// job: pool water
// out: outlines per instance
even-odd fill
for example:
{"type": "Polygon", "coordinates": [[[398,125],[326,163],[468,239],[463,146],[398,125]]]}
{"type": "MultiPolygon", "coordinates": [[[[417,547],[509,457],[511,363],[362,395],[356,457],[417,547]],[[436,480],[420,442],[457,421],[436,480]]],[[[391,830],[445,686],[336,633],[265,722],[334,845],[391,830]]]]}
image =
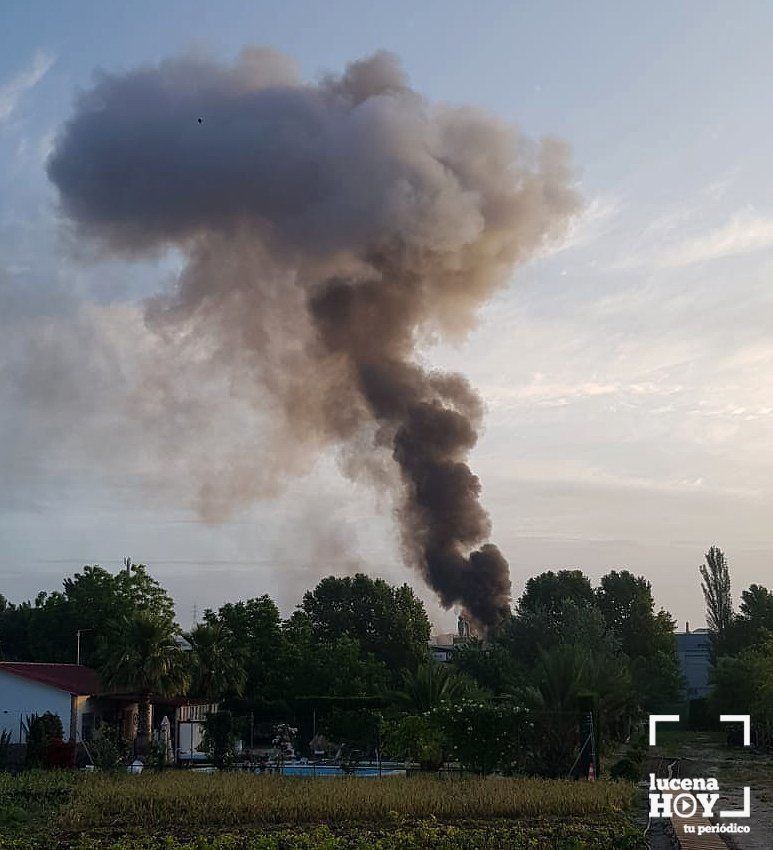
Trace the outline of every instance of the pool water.
{"type": "Polygon", "coordinates": [[[292,776],[329,777],[350,775],[357,777],[378,777],[406,775],[406,769],[392,764],[379,766],[370,764],[358,765],[348,774],[343,771],[340,766],[329,764],[319,764],[300,762],[288,762],[281,767],[280,771],[283,775],[292,776]]]}

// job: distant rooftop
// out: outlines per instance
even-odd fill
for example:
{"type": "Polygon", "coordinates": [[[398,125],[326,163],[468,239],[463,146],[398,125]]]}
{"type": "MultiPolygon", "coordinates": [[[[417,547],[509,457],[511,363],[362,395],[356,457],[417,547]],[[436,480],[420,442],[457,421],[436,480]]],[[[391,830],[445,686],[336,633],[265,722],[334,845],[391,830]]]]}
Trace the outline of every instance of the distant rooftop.
{"type": "Polygon", "coordinates": [[[58,663],[7,662],[0,662],[0,673],[5,672],[32,681],[78,696],[98,694],[103,690],[98,674],[91,668],[82,665],[58,663]]]}

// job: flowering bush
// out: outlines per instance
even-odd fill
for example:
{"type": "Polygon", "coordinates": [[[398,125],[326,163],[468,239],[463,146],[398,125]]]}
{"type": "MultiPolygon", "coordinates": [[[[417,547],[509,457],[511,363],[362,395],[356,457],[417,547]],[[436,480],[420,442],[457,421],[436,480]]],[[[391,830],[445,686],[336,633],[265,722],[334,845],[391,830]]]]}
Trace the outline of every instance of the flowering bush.
{"type": "Polygon", "coordinates": [[[511,702],[495,702],[472,700],[463,700],[454,704],[442,704],[429,713],[442,731],[448,746],[450,758],[459,761],[466,769],[485,775],[497,770],[509,774],[522,766],[527,732],[532,728],[526,709],[511,702]]]}
{"type": "Polygon", "coordinates": [[[293,743],[298,731],[296,728],[284,723],[277,724],[274,730],[275,734],[272,743],[277,751],[276,759],[278,763],[282,763],[295,757],[295,749],[293,743]]]}

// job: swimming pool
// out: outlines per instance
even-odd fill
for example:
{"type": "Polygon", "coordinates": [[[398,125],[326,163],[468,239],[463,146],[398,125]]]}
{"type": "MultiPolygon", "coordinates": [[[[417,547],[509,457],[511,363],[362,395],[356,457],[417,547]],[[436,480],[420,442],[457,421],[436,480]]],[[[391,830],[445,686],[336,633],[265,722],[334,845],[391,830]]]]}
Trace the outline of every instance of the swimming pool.
{"type": "Polygon", "coordinates": [[[380,766],[372,763],[357,765],[347,774],[340,766],[333,764],[319,764],[304,762],[287,762],[276,771],[288,776],[331,777],[350,775],[356,777],[378,777],[406,775],[406,768],[393,764],[384,764],[380,766]]]}

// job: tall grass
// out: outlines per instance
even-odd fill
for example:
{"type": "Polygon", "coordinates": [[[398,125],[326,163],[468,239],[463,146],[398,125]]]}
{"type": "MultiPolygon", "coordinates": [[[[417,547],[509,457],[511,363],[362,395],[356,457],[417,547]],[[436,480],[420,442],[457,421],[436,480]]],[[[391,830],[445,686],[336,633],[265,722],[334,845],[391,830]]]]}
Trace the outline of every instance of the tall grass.
{"type": "Polygon", "coordinates": [[[595,783],[515,778],[438,780],[430,777],[369,779],[357,778],[316,779],[230,774],[169,773],[157,775],[127,776],[96,775],[75,783],[69,803],[62,809],[62,827],[72,830],[137,827],[148,830],[245,827],[250,825],[367,822],[383,822],[400,818],[418,819],[434,817],[442,821],[520,818],[591,816],[618,812],[631,806],[633,789],[624,783],[595,783]]]}
{"type": "Polygon", "coordinates": [[[17,777],[7,773],[0,772],[0,806],[16,803],[28,805],[34,803],[55,805],[65,801],[71,794],[73,786],[81,777],[69,771],[42,771],[34,770],[21,772],[17,777]]]}

